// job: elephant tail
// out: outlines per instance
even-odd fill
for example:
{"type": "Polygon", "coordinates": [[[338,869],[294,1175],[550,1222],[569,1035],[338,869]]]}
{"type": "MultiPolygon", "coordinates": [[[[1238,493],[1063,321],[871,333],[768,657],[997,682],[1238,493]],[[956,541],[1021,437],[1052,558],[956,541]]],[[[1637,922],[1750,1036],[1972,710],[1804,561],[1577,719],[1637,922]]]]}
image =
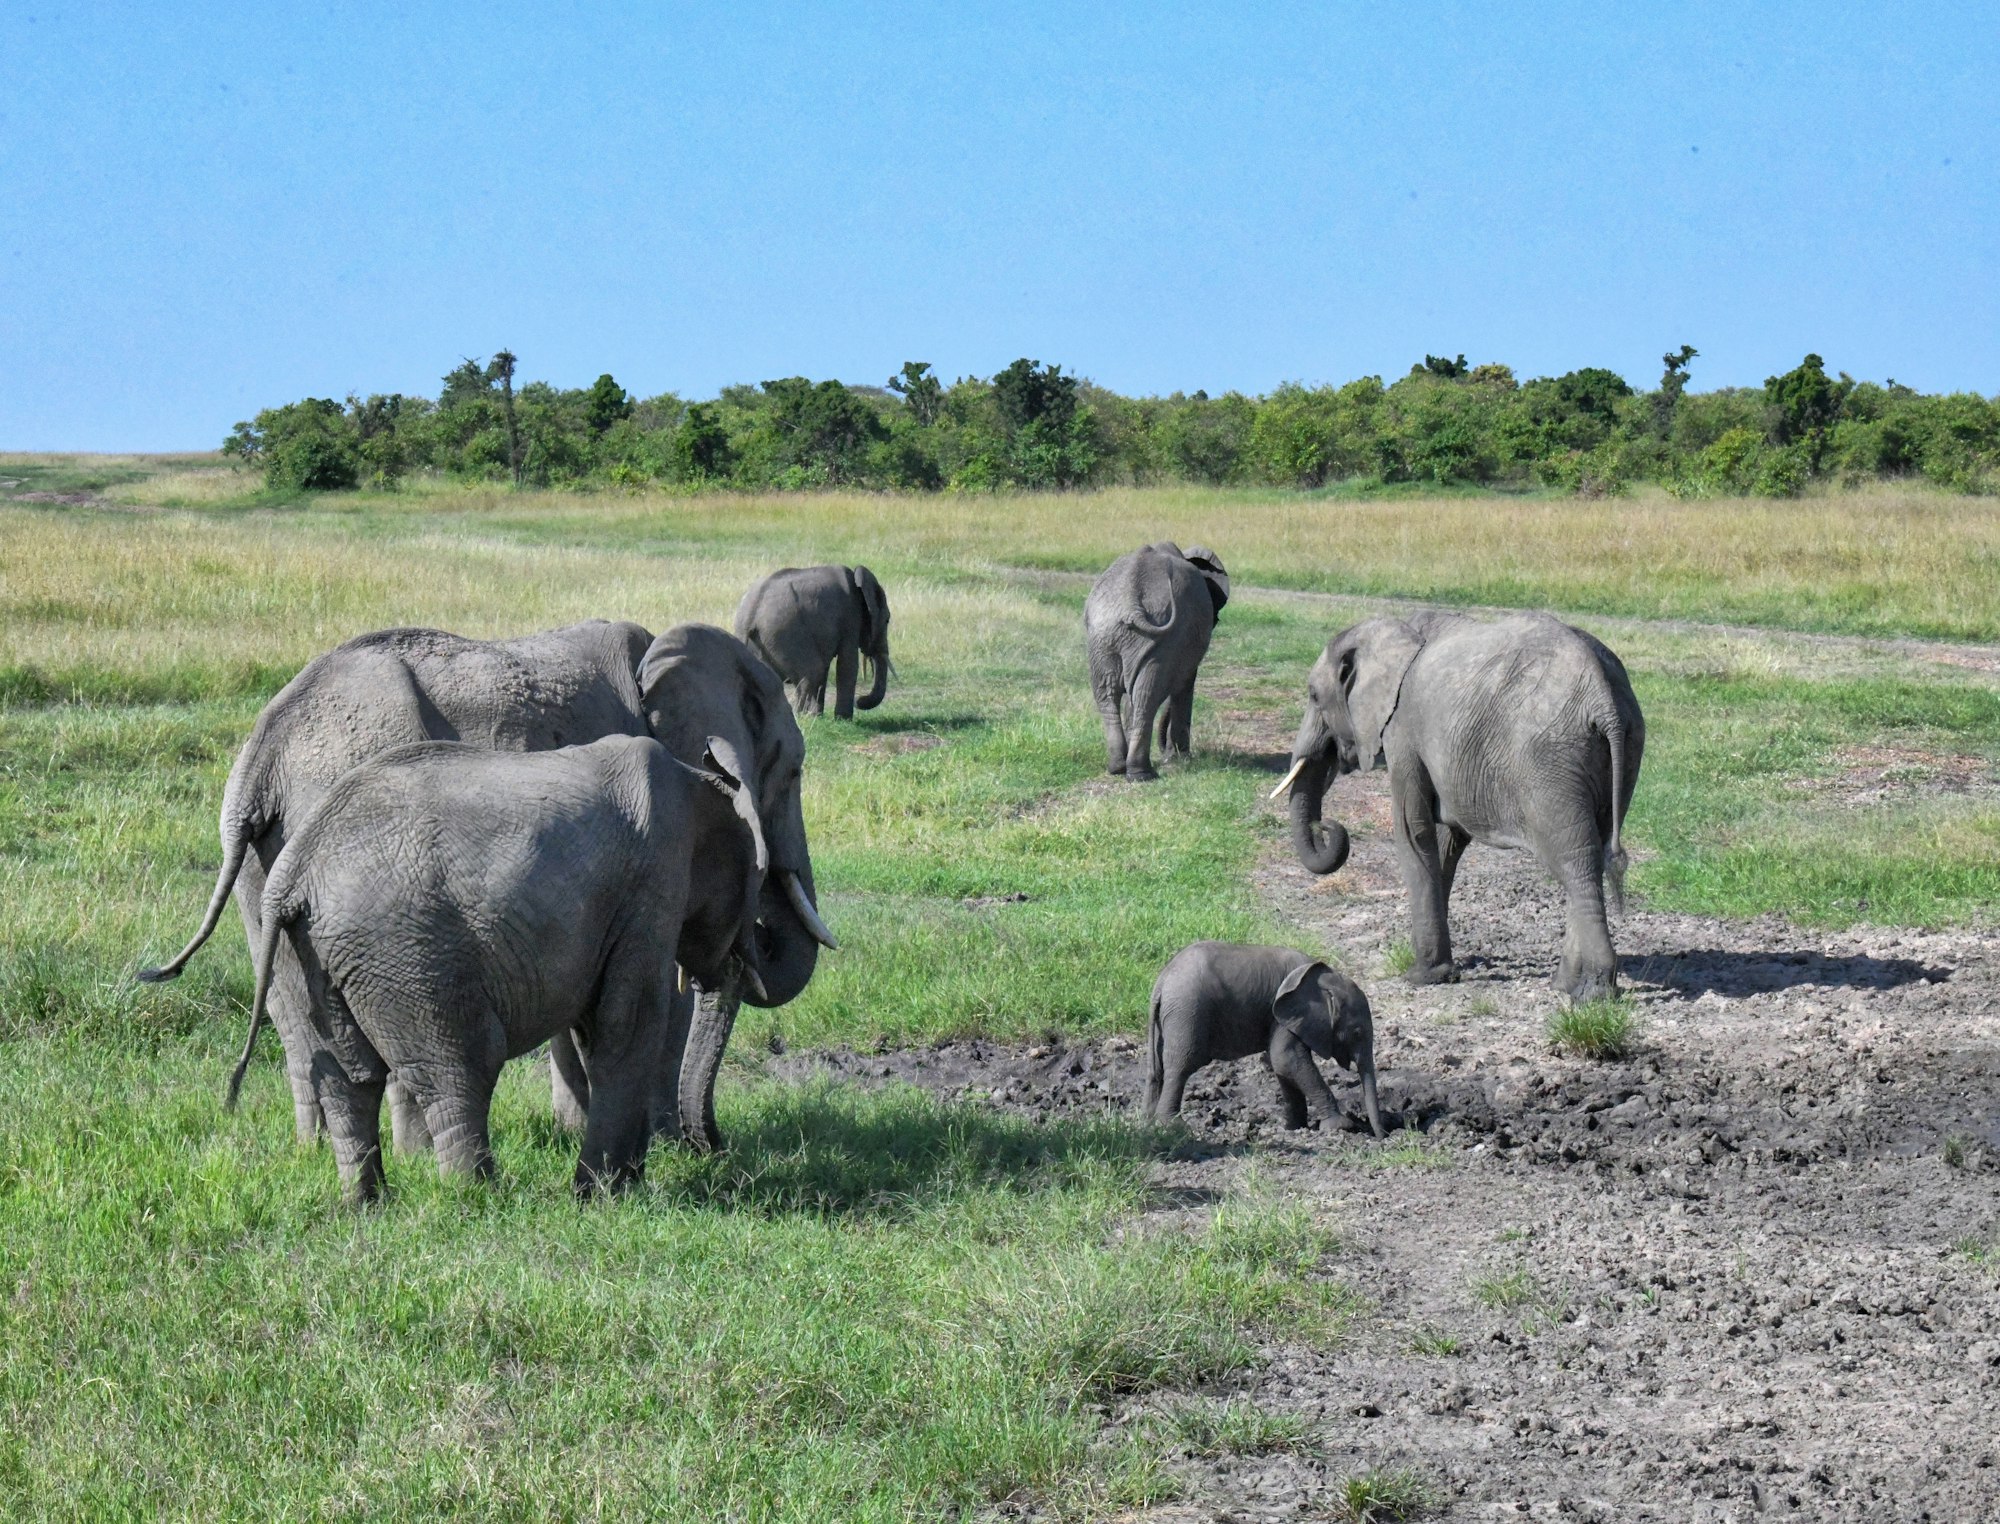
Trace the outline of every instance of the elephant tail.
{"type": "Polygon", "coordinates": [[[1625,728],[1614,700],[1606,717],[1598,722],[1609,746],[1611,781],[1611,832],[1604,848],[1603,866],[1607,909],[1613,915],[1622,917],[1625,909],[1624,882],[1629,859],[1622,843],[1622,819],[1624,803],[1625,728]]]}
{"type": "Polygon", "coordinates": [[[255,984],[248,1032],[243,1050],[228,1082],[224,1109],[233,1112],[236,1108],[242,1083],[254,1053],[257,1038],[266,1016],[269,991],[276,959],[277,941],[294,913],[281,908],[276,895],[267,893],[264,904],[264,920],[261,944],[257,951],[255,984]]]}
{"type": "Polygon", "coordinates": [[[224,856],[208,906],[199,928],[189,943],[168,963],[141,971],[135,976],[138,982],[153,983],[169,981],[179,976],[188,962],[213,933],[225,909],[246,856],[253,831],[252,823],[239,812],[225,810],[222,833],[224,856]]]}
{"type": "Polygon", "coordinates": [[[1147,1050],[1147,1077],[1144,1105],[1145,1115],[1150,1119],[1157,1106],[1164,1079],[1163,1033],[1159,993],[1156,987],[1151,998],[1147,1050]]]}

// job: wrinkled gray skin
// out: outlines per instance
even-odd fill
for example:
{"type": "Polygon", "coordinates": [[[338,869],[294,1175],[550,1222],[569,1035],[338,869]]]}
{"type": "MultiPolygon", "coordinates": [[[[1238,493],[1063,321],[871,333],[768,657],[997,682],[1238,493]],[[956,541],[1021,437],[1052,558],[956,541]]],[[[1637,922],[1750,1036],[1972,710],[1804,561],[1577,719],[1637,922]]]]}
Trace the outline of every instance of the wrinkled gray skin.
{"type": "Polygon", "coordinates": [[[1161,971],[1152,990],[1145,1114],[1163,1123],[1178,1115],[1187,1078],[1206,1064],[1264,1054],[1280,1088],[1288,1128],[1304,1127],[1309,1105],[1323,1123],[1332,1124],[1340,1113],[1314,1059],[1315,1054],[1355,1071],[1360,1079],[1364,1109],[1376,1137],[1384,1135],[1377,1098],[1371,1011],[1366,997],[1352,981],[1326,964],[1290,948],[1203,941],[1180,950],[1161,971]]]}
{"type": "Polygon", "coordinates": [[[1151,732],[1157,714],[1162,755],[1188,754],[1195,678],[1229,591],[1229,577],[1216,553],[1196,545],[1184,553],[1171,542],[1159,542],[1118,559],[1094,583],[1084,607],[1086,646],[1094,696],[1105,728],[1108,772],[1138,782],[1157,778],[1150,759],[1151,732]]]}
{"type": "Polygon", "coordinates": [[[294,1088],[315,1096],[349,1200],[373,1200],[384,1185],[378,1112],[391,1069],[420,1105],[442,1172],[492,1176],[488,1107],[503,1064],[559,1034],[573,1034],[592,1093],[574,1190],[620,1189],[640,1177],[649,1138],[653,1085],[688,1011],[676,995],[676,960],[703,982],[757,984],[755,922],[769,860],[745,765],[721,737],[710,742],[705,773],[681,765],[653,738],[619,736],[555,751],[507,753],[446,741],[397,748],[357,767],[337,782],[272,864],[260,909],[262,936],[249,1042],[229,1087],[232,1106],[267,1004],[278,941],[287,940],[306,979],[306,1011],[276,1015],[294,1088]]]}
{"type": "MultiPolygon", "coordinates": [[[[798,791],[804,743],[775,676],[741,643],[715,627],[685,624],[654,638],[636,623],[593,621],[525,637],[489,643],[428,629],[392,629],[358,637],[310,662],[264,709],[232,769],[220,812],[223,861],[203,925],[171,963],[139,975],[148,981],[175,977],[215,929],[233,887],[253,953],[261,943],[264,876],[289,837],[338,779],[359,764],[395,747],[423,740],[456,740],[501,751],[540,751],[615,735],[655,735],[682,762],[699,763],[707,735],[721,735],[747,762],[774,862],[758,932],[766,995],[773,1005],[795,999],[814,971],[818,945],[782,890],[783,874],[795,873],[809,901],[814,888],[798,791]]],[[[703,1147],[719,1146],[712,1113],[713,1076],[738,1010],[735,992],[721,988],[703,997],[689,1046],[696,1065],[684,1075],[698,1103],[683,1112],[673,1062],[656,1080],[655,1116],[661,1129],[703,1147]]],[[[571,1129],[582,1129],[588,1091],[574,1054],[560,1036],[554,1044],[556,1113],[571,1129]]],[[[274,1018],[293,1022],[305,1011],[305,979],[287,943],[279,944],[270,1000],[274,1018]]],[[[389,1086],[396,1141],[401,1150],[429,1147],[421,1110],[398,1083],[389,1086]]],[[[311,1087],[294,1087],[296,1119],[301,1140],[312,1140],[322,1123],[311,1087]]]]}
{"type": "Polygon", "coordinates": [[[1330,641],[1310,674],[1307,703],[1292,753],[1291,831],[1296,855],[1315,874],[1337,871],[1347,856],[1347,832],[1321,820],[1322,798],[1331,777],[1368,766],[1388,767],[1398,861],[1409,901],[1413,983],[1426,984],[1456,979],[1448,928],[1448,901],[1459,857],[1470,842],[1531,850],[1566,892],[1568,918],[1557,985],[1574,1000],[1588,1000],[1616,992],[1616,958],[1607,927],[1607,880],[1612,911],[1622,910],[1622,822],[1640,771],[1645,724],[1621,661],[1594,637],[1543,614],[1517,615],[1491,624],[1435,609],[1402,618],[1380,617],[1351,627],[1330,641]]]}
{"type": "Polygon", "coordinates": [[[824,709],[829,668],[834,672],[836,717],[851,720],[856,709],[871,710],[882,702],[891,665],[888,638],[890,611],[881,584],[867,567],[826,566],[781,569],[763,578],[746,593],[735,615],[734,630],[787,684],[798,712],[818,716],[824,709]],[[871,687],[857,698],[858,673],[864,660],[871,669],[871,687]]]}

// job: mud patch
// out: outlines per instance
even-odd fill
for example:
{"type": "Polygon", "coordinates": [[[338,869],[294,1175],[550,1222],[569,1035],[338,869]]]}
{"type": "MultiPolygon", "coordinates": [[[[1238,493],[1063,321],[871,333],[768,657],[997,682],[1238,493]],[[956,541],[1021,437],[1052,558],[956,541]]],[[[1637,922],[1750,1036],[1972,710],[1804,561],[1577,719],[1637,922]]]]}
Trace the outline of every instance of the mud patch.
{"type": "MultiPolygon", "coordinates": [[[[1410,1468],[1435,1487],[1445,1520],[1527,1516],[1603,1520],[1967,1520],[2000,1517],[2000,1270],[1966,1249],[2000,1233],[2000,961],[1986,935],[1870,928],[1816,933],[1772,916],[1739,923],[1636,909],[1613,928],[1642,1037],[1631,1057],[1609,1064],[1557,1057],[1544,1036],[1562,930],[1561,896],[1525,855],[1469,850],[1453,901],[1461,984],[1417,989],[1381,975],[1382,952],[1404,929],[1386,841],[1349,786],[1336,789],[1342,817],[1357,826],[1349,867],[1323,881],[1278,858],[1258,870],[1258,888],[1304,943],[1335,948],[1368,991],[1376,1012],[1383,1107],[1398,1129],[1384,1144],[1367,1137],[1349,1077],[1329,1070],[1341,1111],[1326,1127],[1286,1131],[1275,1084],[1258,1059],[1207,1068],[1189,1085],[1179,1142],[1169,1135],[1149,1210],[1164,1223],[1248,1189],[1309,1201],[1343,1232],[1339,1269],[1374,1309],[1339,1349],[1270,1343],[1264,1364],[1225,1395],[1305,1420],[1312,1442],[1294,1454],[1166,1457],[1188,1497],[1147,1517],[1257,1521],[1333,1516],[1340,1480],[1358,1470],[1410,1468]]],[[[1143,1010],[1132,1011],[1129,1034],[1091,1043],[954,1042],[912,1051],[792,1055],[765,1066],[778,1079],[830,1074],[860,1084],[906,1083],[1024,1117],[1134,1114],[1144,1081],[1143,1010]]],[[[1134,1402],[1111,1421],[1143,1423],[1147,1405],[1134,1402]]]]}

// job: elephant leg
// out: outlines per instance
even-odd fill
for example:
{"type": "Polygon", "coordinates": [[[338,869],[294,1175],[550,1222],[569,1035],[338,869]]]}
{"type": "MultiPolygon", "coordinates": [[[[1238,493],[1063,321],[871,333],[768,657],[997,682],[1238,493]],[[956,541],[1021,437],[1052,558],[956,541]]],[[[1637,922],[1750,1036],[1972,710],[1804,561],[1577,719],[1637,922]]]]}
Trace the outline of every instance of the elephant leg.
{"type": "Polygon", "coordinates": [[[1557,866],[1556,875],[1565,892],[1567,914],[1558,987],[1574,1001],[1583,1002],[1613,996],[1617,993],[1617,959],[1609,934],[1603,892],[1601,855],[1596,849],[1567,855],[1557,866]]]}
{"type": "Polygon", "coordinates": [[[422,1068],[404,1067],[404,1077],[421,1098],[427,1125],[433,1139],[439,1173],[446,1176],[471,1176],[490,1181],[496,1172],[490,1139],[490,1106],[505,1051],[499,1044],[481,1053],[476,1043],[468,1042],[464,1051],[452,1055],[448,1060],[422,1068]]]}
{"type": "Polygon", "coordinates": [[[380,1108],[385,1086],[383,1078],[355,1082],[341,1067],[331,1053],[322,1049],[313,1056],[311,1073],[320,1113],[324,1116],[345,1199],[353,1205],[364,1205],[381,1197],[385,1184],[380,1135],[380,1108]]]}
{"type": "Polygon", "coordinates": [[[1161,1123],[1169,1122],[1181,1112],[1186,1083],[1207,1061],[1207,1055],[1190,1036],[1175,1031],[1173,1024],[1169,1022],[1162,1041],[1162,1075],[1153,1115],[1161,1123]]]}
{"type": "Polygon", "coordinates": [[[1183,757],[1191,756],[1191,718],[1195,679],[1191,678],[1174,693],[1163,712],[1160,734],[1162,755],[1177,755],[1183,757]]]}
{"type": "Polygon", "coordinates": [[[718,1152],[726,1147],[715,1118],[714,1094],[717,1075],[740,1005],[734,973],[725,976],[719,988],[711,990],[695,987],[695,1007],[680,1066],[678,1091],[681,1137],[685,1145],[697,1152],[718,1152]]]}
{"type": "Polygon", "coordinates": [[[1440,869],[1442,881],[1442,891],[1447,915],[1456,873],[1462,854],[1471,841],[1470,834],[1455,826],[1449,826],[1441,844],[1440,857],[1440,869]]]}
{"type": "Polygon", "coordinates": [[[1150,758],[1151,734],[1158,712],[1168,695],[1163,681],[1156,666],[1149,660],[1141,663],[1133,676],[1127,710],[1126,755],[1125,776],[1132,781],[1151,781],[1158,777],[1150,758]]]}
{"type": "Polygon", "coordinates": [[[1274,1029],[1268,1050],[1270,1065],[1284,1095],[1287,1127],[1296,1129],[1306,1125],[1308,1104],[1329,1127],[1340,1116],[1333,1097],[1309,1051],[1295,1034],[1281,1026],[1274,1029]]]}
{"type": "Polygon", "coordinates": [[[422,1107],[413,1092],[398,1076],[392,1074],[387,1085],[387,1097],[390,1109],[393,1145],[397,1154],[406,1155],[429,1152],[433,1145],[422,1107]]]}
{"type": "Polygon", "coordinates": [[[611,982],[600,998],[592,1038],[585,1056],[590,1082],[591,1106],[572,1186],[579,1200],[603,1191],[620,1192],[641,1180],[651,1131],[652,1102],[675,1005],[675,967],[652,968],[649,958],[611,982]]]}
{"type": "Polygon", "coordinates": [[[584,1062],[579,1054],[574,1033],[560,1030],[550,1040],[552,1108],[557,1123],[565,1132],[580,1136],[586,1128],[590,1097],[589,1082],[584,1062]]]}
{"type": "Polygon", "coordinates": [[[1414,962],[1407,976],[1410,983],[1421,985],[1455,981],[1459,975],[1451,953],[1446,906],[1446,884],[1440,854],[1440,829],[1435,818],[1435,800],[1427,778],[1391,770],[1392,806],[1399,867],[1407,895],[1414,962]]]}
{"type": "Polygon", "coordinates": [[[1125,722],[1119,695],[1115,689],[1108,693],[1101,691],[1098,696],[1098,705],[1106,739],[1107,773],[1113,776],[1123,775],[1126,767],[1126,737],[1125,722]]]}
{"type": "Polygon", "coordinates": [[[857,647],[843,645],[835,660],[835,712],[837,718],[852,721],[855,710],[855,696],[858,682],[859,656],[857,647]]]}
{"type": "MultiPolygon", "coordinates": [[[[282,1035],[306,1031],[308,1025],[309,997],[304,972],[289,939],[281,937],[275,947],[270,990],[267,996],[267,1012],[274,1028],[282,1035]]],[[[300,1144],[315,1144],[326,1132],[308,1051],[286,1038],[286,1073],[293,1096],[296,1134],[300,1144]]],[[[262,942],[260,913],[265,877],[262,861],[252,852],[240,870],[235,887],[235,897],[252,951],[253,966],[262,942]]]]}

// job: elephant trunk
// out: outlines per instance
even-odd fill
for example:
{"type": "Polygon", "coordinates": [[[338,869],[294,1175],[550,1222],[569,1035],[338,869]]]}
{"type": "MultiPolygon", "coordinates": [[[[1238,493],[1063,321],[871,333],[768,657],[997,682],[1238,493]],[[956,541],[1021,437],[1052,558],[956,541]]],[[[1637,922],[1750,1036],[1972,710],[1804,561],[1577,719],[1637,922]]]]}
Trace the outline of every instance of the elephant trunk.
{"type": "MultiPolygon", "coordinates": [[[[757,966],[764,988],[761,996],[745,991],[750,1003],[763,1009],[781,1006],[796,998],[811,980],[822,941],[794,908],[782,882],[787,875],[785,870],[776,870],[768,876],[762,894],[757,929],[757,966]]],[[[817,907],[810,866],[793,874],[810,905],[817,907]]]]}
{"type": "Polygon", "coordinates": [[[1374,1136],[1380,1139],[1386,1135],[1381,1118],[1378,1101],[1376,1071],[1371,1057],[1363,1061],[1361,1068],[1362,1097],[1365,1112],[1374,1136]]]}
{"type": "Polygon", "coordinates": [[[872,671],[872,682],[867,692],[856,698],[856,709],[871,710],[879,706],[884,699],[891,664],[886,639],[876,649],[863,654],[872,671]]]}
{"type": "Polygon", "coordinates": [[[1349,833],[1337,822],[1322,822],[1323,798],[1335,764],[1332,751],[1298,760],[1289,800],[1289,813],[1292,844],[1300,863],[1317,876],[1330,874],[1342,867],[1349,853],[1349,833]]]}
{"type": "Polygon", "coordinates": [[[677,1077],[678,1117],[682,1141],[697,1152],[719,1152],[724,1145],[714,1114],[715,1081],[741,1002],[734,974],[725,976],[717,989],[694,988],[695,1003],[677,1077]]]}

